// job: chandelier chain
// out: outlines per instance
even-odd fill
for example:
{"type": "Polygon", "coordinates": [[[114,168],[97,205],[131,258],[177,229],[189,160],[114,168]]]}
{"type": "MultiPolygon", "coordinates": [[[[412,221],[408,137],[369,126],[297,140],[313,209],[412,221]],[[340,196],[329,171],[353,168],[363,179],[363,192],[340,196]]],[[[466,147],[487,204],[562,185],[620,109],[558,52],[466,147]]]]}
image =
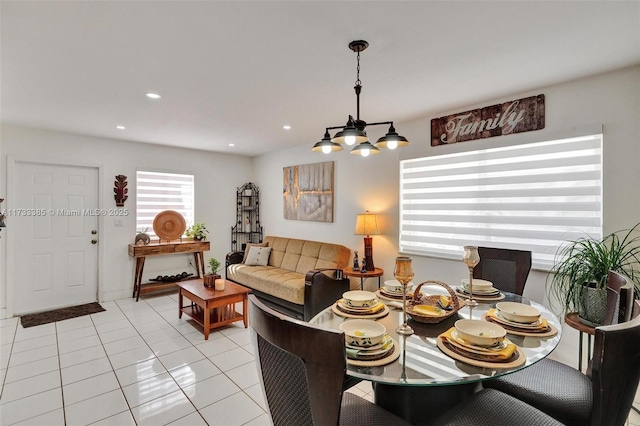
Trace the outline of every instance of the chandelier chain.
{"type": "Polygon", "coordinates": [[[359,79],[360,67],[360,52],[358,49],[357,54],[357,78],[355,82],[356,87],[361,85],[360,77],[359,79]]]}

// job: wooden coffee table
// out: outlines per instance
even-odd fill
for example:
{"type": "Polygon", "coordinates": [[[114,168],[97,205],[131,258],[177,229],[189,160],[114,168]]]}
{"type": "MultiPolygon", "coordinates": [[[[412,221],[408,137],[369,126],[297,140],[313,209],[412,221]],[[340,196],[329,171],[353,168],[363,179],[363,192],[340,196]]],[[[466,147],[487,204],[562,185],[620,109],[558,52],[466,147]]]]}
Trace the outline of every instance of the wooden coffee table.
{"type": "Polygon", "coordinates": [[[204,336],[207,341],[211,329],[242,320],[246,329],[248,326],[248,309],[247,311],[249,289],[226,280],[225,290],[217,291],[212,288],[205,287],[202,279],[196,279],[176,283],[179,288],[178,304],[179,312],[179,318],[185,313],[204,328],[204,336]],[[243,303],[242,314],[235,312],[235,305],[238,301],[243,303]],[[183,307],[183,297],[190,300],[191,304],[183,307]]]}

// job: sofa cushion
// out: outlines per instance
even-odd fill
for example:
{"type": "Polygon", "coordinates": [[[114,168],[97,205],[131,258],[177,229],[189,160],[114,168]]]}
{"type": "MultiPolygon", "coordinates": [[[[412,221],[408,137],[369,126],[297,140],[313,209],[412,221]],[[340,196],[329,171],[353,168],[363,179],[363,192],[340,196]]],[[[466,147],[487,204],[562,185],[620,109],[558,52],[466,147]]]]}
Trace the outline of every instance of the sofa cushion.
{"type": "Polygon", "coordinates": [[[269,266],[250,266],[243,264],[235,264],[229,266],[227,273],[230,279],[243,285],[258,291],[272,295],[295,304],[304,305],[305,275],[296,272],[269,266]]]}

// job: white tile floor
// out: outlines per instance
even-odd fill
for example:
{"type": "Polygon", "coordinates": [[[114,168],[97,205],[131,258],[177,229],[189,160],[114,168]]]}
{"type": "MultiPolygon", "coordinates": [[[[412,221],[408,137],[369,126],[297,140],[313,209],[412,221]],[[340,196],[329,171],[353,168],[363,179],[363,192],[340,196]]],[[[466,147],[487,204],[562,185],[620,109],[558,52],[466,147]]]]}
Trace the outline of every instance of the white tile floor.
{"type": "MultiPolygon", "coordinates": [[[[153,425],[270,425],[258,379],[249,332],[240,322],[218,330],[205,341],[200,327],[186,318],[177,319],[177,296],[173,294],[148,297],[136,303],[133,299],[102,303],[106,312],[55,323],[23,329],[17,318],[0,320],[0,425],[7,425],[153,425]]],[[[362,382],[349,390],[372,401],[371,384],[362,382]]],[[[640,416],[632,411],[628,425],[640,426],[640,416]]]]}

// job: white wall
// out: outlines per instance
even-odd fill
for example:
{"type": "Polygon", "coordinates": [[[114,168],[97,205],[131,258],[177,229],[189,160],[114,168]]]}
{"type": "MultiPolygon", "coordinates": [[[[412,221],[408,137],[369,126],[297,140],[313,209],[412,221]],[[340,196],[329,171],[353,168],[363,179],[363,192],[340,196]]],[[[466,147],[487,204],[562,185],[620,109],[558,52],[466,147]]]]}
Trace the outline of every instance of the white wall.
{"type": "MultiPolygon", "coordinates": [[[[527,143],[560,135],[569,135],[583,128],[604,126],[604,233],[632,226],[640,220],[640,169],[637,165],[640,152],[640,67],[633,67],[610,73],[494,99],[475,105],[462,105],[450,111],[428,111],[419,119],[409,122],[395,124],[397,131],[412,142],[411,146],[395,151],[383,151],[380,155],[363,158],[348,154],[347,150],[327,155],[313,153],[310,149],[315,140],[300,148],[276,152],[256,158],[255,163],[256,182],[261,188],[264,215],[262,220],[266,234],[314,239],[339,243],[361,252],[363,248],[362,237],[353,235],[356,214],[366,210],[383,215],[385,221],[384,234],[373,238],[375,264],[385,270],[384,279],[391,279],[398,243],[398,220],[399,156],[404,159],[511,144],[527,143]],[[435,147],[430,147],[430,119],[449,114],[543,93],[546,98],[546,128],[538,131],[435,147]],[[283,211],[281,173],[284,166],[312,163],[329,160],[335,161],[335,215],[333,223],[302,222],[283,219],[283,211]]],[[[413,256],[417,282],[427,279],[437,279],[454,285],[467,274],[467,268],[459,261],[413,256]]],[[[532,270],[525,291],[525,296],[544,303],[546,273],[532,270]]],[[[369,138],[375,140],[387,129],[368,128],[369,138]]],[[[318,123],[320,136],[323,126],[334,123],[318,123]]],[[[389,116],[380,119],[394,118],[391,108],[389,116]]],[[[371,287],[376,283],[371,279],[367,284],[371,287]]]]}
{"type": "MultiPolygon", "coordinates": [[[[131,297],[135,261],[127,253],[127,245],[133,242],[136,234],[135,213],[136,170],[149,170],[180,173],[193,173],[195,177],[195,220],[206,224],[209,231],[208,238],[211,243],[211,250],[205,254],[205,262],[211,257],[215,257],[222,262],[230,247],[230,230],[235,222],[235,212],[236,188],[253,179],[252,158],[108,139],[5,125],[1,128],[0,194],[7,194],[7,159],[95,165],[101,168],[99,208],[116,208],[113,195],[114,175],[122,174],[128,177],[129,197],[124,206],[130,213],[124,219],[124,227],[115,227],[113,217],[101,217],[99,225],[99,300],[104,301],[131,297]]],[[[191,272],[186,259],[191,255],[173,255],[148,259],[145,266],[144,281],[156,275],[187,271],[191,272]]],[[[7,315],[7,285],[14,285],[15,281],[7,283],[6,269],[7,237],[11,231],[12,218],[7,217],[7,227],[2,232],[0,243],[0,296],[1,319],[7,315]]],[[[1,208],[19,208],[6,199],[1,208]]],[[[19,183],[15,183],[14,191],[19,190],[19,183]]],[[[9,239],[19,237],[12,234],[9,239]]]]}

